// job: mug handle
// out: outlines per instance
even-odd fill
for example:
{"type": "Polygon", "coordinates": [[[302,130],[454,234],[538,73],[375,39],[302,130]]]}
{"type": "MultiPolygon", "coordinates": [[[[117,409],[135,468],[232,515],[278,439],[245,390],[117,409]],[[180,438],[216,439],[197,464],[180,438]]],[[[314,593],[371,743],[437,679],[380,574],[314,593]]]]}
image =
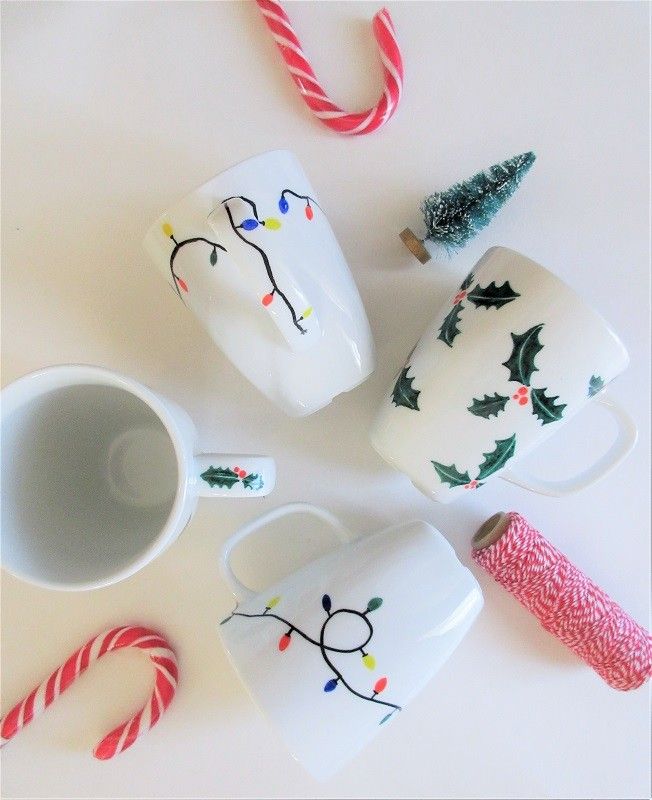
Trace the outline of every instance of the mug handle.
{"type": "Polygon", "coordinates": [[[241,527],[224,543],[220,557],[219,565],[222,576],[231,589],[238,603],[243,602],[255,597],[257,593],[242,583],[235,575],[230,564],[231,553],[237,544],[259,529],[287,515],[301,513],[316,516],[331,527],[340,541],[347,544],[351,539],[351,533],[340,521],[337,517],[326,510],[308,503],[297,502],[283,505],[257,518],[241,527]]]}
{"type": "Polygon", "coordinates": [[[226,216],[233,233],[248,247],[255,251],[254,256],[260,263],[261,281],[253,284],[245,279],[247,290],[259,306],[262,304],[291,350],[298,353],[307,351],[321,339],[319,320],[311,302],[294,275],[283,264],[281,276],[279,266],[272,264],[265,250],[257,243],[242,234],[242,224],[237,225],[228,201],[237,201],[244,205],[245,222],[249,222],[256,227],[268,227],[275,231],[281,225],[277,219],[260,219],[255,205],[243,197],[232,197],[226,199],[209,214],[207,220],[208,224],[215,233],[221,234],[222,230],[216,220],[226,216]]]}
{"type": "Polygon", "coordinates": [[[514,467],[501,472],[501,477],[510,482],[537,493],[550,496],[563,496],[585,488],[597,481],[613,469],[626,457],[636,444],[638,433],[636,425],[627,411],[604,390],[595,400],[614,416],[618,429],[616,440],[605,454],[598,459],[594,464],[575,476],[564,480],[553,481],[537,477],[526,471],[521,471],[519,475],[514,467]]]}
{"type": "Polygon", "coordinates": [[[276,480],[276,467],[274,459],[265,456],[221,454],[201,454],[194,457],[194,487],[200,497],[219,497],[238,498],[261,497],[268,495],[274,488],[276,480]]]}

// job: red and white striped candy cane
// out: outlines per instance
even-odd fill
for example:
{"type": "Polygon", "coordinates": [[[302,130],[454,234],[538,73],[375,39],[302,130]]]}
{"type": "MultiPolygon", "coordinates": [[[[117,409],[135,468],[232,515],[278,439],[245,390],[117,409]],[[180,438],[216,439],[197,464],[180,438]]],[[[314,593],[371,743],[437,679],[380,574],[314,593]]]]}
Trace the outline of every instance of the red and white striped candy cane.
{"type": "Polygon", "coordinates": [[[107,653],[127,647],[135,647],[146,651],[155,667],[155,683],[153,693],[144,707],[130,719],[113,730],[102,739],[93,752],[95,757],[102,760],[109,759],[130,747],[138,737],[153,727],[174,697],[178,680],[178,668],[176,656],[167,641],[159,634],[147,628],[136,626],[124,626],[111,629],[95,637],[78,650],[62,665],[11,710],[0,722],[0,747],[4,745],[35,717],[42,712],[87,669],[89,665],[107,653]]]}
{"type": "Polygon", "coordinates": [[[383,67],[384,87],[382,96],[374,107],[360,113],[348,113],[331,101],[318,81],[286,13],[278,0],[256,0],[267,25],[273,36],[290,73],[306,104],[321,121],[331,129],[343,134],[352,135],[366,134],[378,129],[394,114],[400,100],[404,75],[402,58],[389,11],[385,7],[373,17],[373,30],[383,67]]]}

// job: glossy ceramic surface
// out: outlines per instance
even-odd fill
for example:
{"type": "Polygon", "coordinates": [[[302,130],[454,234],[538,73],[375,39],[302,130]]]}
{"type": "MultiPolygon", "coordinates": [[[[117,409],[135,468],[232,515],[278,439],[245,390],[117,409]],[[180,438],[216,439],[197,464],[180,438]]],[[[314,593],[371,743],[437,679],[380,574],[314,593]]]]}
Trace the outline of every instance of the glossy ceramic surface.
{"type": "Polygon", "coordinates": [[[91,589],[112,584],[135,573],[174,541],[191,518],[200,496],[229,497],[266,496],[275,486],[274,460],[261,456],[195,455],[196,429],[183,409],[134,380],[95,366],[63,365],[32,373],[7,386],[2,393],[2,565],[18,576],[44,587],[73,590],[91,589]]]}
{"type": "Polygon", "coordinates": [[[409,720],[404,720],[406,706],[452,653],[482,607],[482,593],[473,575],[460,563],[446,539],[428,523],[417,521],[398,525],[368,537],[347,543],[257,595],[239,584],[228,565],[231,548],[252,531],[278,517],[295,511],[316,513],[328,520],[341,538],[347,538],[338,522],[325,512],[303,504],[282,507],[239,532],[226,543],[222,562],[224,575],[241,602],[219,627],[221,636],[233,664],[257,704],[277,728],[296,759],[317,778],[325,778],[341,768],[390,722],[404,725],[405,735],[410,735],[409,720]]]}
{"type": "Polygon", "coordinates": [[[441,502],[448,502],[482,487],[491,476],[500,475],[540,493],[558,495],[579,489],[602,477],[630,451],[636,440],[636,427],[629,417],[602,389],[628,365],[626,349],[606,322],[573,291],[542,266],[512,250],[498,247],[488,250],[422,336],[384,399],[371,430],[371,442],[380,455],[392,465],[409,476],[419,491],[441,502]],[[571,480],[550,481],[506,471],[519,458],[551,435],[595,397],[615,417],[619,432],[616,441],[599,461],[571,480]]]}
{"type": "Polygon", "coordinates": [[[272,151],[249,159],[221,173],[161,216],[149,231],[143,244],[179,298],[201,320],[218,346],[259,390],[290,416],[305,416],[328,404],[333,397],[361,383],[374,369],[373,343],[364,308],[346,262],[318,199],[296,157],[288,151],[272,151]]]}

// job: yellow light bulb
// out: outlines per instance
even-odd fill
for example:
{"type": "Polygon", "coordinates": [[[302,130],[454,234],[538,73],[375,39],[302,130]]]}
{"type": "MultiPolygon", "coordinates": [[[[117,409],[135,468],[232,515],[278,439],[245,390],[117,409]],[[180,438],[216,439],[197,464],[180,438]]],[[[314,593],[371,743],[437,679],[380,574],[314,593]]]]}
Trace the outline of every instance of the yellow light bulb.
{"type": "Polygon", "coordinates": [[[271,230],[277,230],[281,227],[281,223],[278,219],[274,218],[266,218],[264,222],[265,227],[271,230]]]}
{"type": "Polygon", "coordinates": [[[375,669],[376,663],[374,656],[370,654],[365,654],[362,659],[364,665],[367,669],[371,670],[375,669]]]}
{"type": "Polygon", "coordinates": [[[313,312],[313,308],[312,307],[308,307],[302,314],[302,318],[305,319],[309,317],[312,313],[313,312]]]}
{"type": "Polygon", "coordinates": [[[280,596],[276,596],[269,600],[266,605],[270,609],[276,606],[279,602],[281,598],[280,596]]]}
{"type": "Polygon", "coordinates": [[[165,235],[169,237],[173,236],[173,229],[171,225],[167,222],[162,225],[162,230],[165,235]]]}

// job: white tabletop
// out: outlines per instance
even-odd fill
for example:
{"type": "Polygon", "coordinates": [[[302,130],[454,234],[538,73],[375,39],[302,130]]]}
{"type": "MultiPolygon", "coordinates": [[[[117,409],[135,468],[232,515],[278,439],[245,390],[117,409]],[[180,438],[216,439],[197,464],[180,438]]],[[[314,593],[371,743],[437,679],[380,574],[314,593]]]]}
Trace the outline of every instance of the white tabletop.
{"type": "MultiPolygon", "coordinates": [[[[616,693],[544,631],[513,599],[474,568],[486,594],[485,609],[462,645],[413,705],[336,778],[318,785],[295,763],[248,697],[217,639],[216,624],[233,603],[215,565],[220,543],[241,523],[285,501],[302,499],[326,506],[360,534],[415,516],[439,527],[468,565],[471,534],[496,509],[518,509],[642,623],[649,623],[647,160],[647,8],[645,3],[394,3],[390,6],[405,59],[405,94],[396,117],[378,134],[346,140],[324,129],[303,106],[253,3],[12,3],[3,5],[3,385],[39,366],[68,362],[93,362],[132,375],[174,399],[193,415],[206,449],[273,453],[278,463],[278,489],[267,501],[203,501],[186,532],[161,558],[125,583],[93,593],[67,594],[37,589],[2,573],[2,710],[6,710],[87,638],[111,625],[136,621],[165,630],[181,656],[181,685],[173,705],[159,725],[129,751],[109,762],[94,761],[90,751],[102,734],[127,717],[147,695],[152,675],[146,660],[129,651],[104,659],[2,752],[4,797],[342,797],[644,797],[649,791],[648,690],[616,693]],[[536,496],[499,480],[454,506],[436,506],[385,465],[371,448],[365,435],[379,398],[435,310],[488,246],[508,245],[547,265],[584,294],[619,331],[631,355],[631,366],[612,388],[641,426],[641,444],[611,477],[574,496],[558,500],[536,496]],[[277,146],[294,150],[310,175],[349,261],[369,315],[377,346],[379,368],[365,384],[307,420],[284,418],[227,362],[149,264],[139,244],[146,228],[164,207],[234,161],[277,146]],[[418,226],[421,197],[529,148],[539,157],[522,187],[494,223],[455,258],[419,266],[396,235],[406,225],[418,226]]],[[[380,81],[369,24],[378,4],[333,2],[289,4],[289,12],[319,74],[334,96],[351,108],[375,101],[380,81]]],[[[539,450],[536,469],[578,468],[605,447],[600,409],[589,409],[539,450]]],[[[276,539],[274,570],[287,570],[329,541],[297,535],[276,539]]],[[[248,565],[262,587],[269,579],[265,559],[248,565]]]]}

